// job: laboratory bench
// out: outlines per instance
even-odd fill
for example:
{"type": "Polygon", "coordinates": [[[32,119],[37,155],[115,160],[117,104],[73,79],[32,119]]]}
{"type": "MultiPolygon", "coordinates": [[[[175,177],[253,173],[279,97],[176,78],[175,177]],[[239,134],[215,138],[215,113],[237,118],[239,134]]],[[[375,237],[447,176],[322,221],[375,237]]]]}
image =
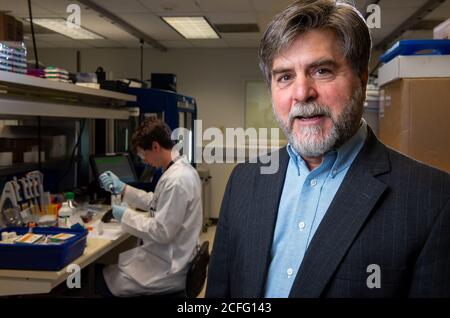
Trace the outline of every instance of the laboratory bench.
{"type": "MultiPolygon", "coordinates": [[[[57,286],[66,281],[69,276],[74,273],[67,268],[70,264],[58,271],[19,270],[0,269],[0,296],[27,295],[45,294],[49,293],[57,286]]],[[[91,231],[87,238],[86,247],[82,256],[70,263],[75,264],[79,266],[81,270],[95,263],[109,264],[117,261],[118,254],[136,245],[137,239],[129,234],[122,231],[119,223],[109,223],[104,229],[104,235],[99,235],[91,231]],[[108,230],[113,234],[108,234],[108,230]]],[[[91,222],[99,222],[99,216],[91,222]]]]}

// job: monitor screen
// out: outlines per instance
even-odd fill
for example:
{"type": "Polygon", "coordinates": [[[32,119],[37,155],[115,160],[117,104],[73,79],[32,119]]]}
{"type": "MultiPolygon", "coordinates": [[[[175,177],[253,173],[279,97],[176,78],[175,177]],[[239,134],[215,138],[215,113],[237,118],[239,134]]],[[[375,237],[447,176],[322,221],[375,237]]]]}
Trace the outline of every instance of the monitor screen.
{"type": "Polygon", "coordinates": [[[118,154],[114,155],[110,155],[96,156],[92,157],[91,161],[97,178],[105,171],[111,171],[120,178],[123,182],[128,183],[132,183],[137,181],[136,175],[133,167],[132,162],[128,155],[121,155],[118,154]]]}

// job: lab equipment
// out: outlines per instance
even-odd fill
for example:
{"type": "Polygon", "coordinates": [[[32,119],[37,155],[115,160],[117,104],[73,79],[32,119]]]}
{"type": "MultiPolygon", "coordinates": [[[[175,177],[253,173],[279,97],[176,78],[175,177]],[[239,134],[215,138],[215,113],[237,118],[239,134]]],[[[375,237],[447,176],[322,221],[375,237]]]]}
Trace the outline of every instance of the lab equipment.
{"type": "Polygon", "coordinates": [[[32,189],[34,193],[35,200],[39,207],[40,213],[44,214],[48,213],[47,206],[44,205],[45,201],[43,185],[43,174],[39,171],[35,170],[37,171],[33,171],[26,174],[26,177],[31,180],[33,185],[32,189]],[[38,200],[39,197],[39,202],[38,200]]]}
{"type": "Polygon", "coordinates": [[[106,190],[110,192],[114,195],[120,194],[124,191],[125,185],[125,183],[120,180],[115,174],[110,171],[105,171],[107,172],[102,173],[99,178],[101,186],[106,190]]]}
{"type": "Polygon", "coordinates": [[[40,240],[45,236],[41,234],[28,233],[26,234],[18,237],[14,242],[15,243],[20,243],[31,244],[35,243],[40,240]]]}
{"type": "Polygon", "coordinates": [[[74,214],[74,209],[70,206],[68,201],[62,203],[62,207],[60,209],[58,213],[58,227],[66,228],[70,228],[72,224],[72,222],[71,218],[74,214]]]}
{"type": "Polygon", "coordinates": [[[104,227],[103,224],[104,224],[103,222],[99,222],[98,224],[98,228],[96,229],[98,229],[98,233],[99,235],[103,235],[104,231],[104,227]]]}
{"type": "Polygon", "coordinates": [[[137,182],[137,178],[135,170],[130,157],[128,154],[108,154],[104,155],[91,155],[90,160],[92,169],[97,180],[103,172],[109,171],[113,172],[122,182],[127,183],[133,183],[137,182]]]}
{"type": "MultiPolygon", "coordinates": [[[[32,235],[43,235],[42,239],[42,245],[40,241],[33,244],[6,244],[0,243],[0,269],[7,269],[35,270],[54,271],[60,270],[82,255],[85,249],[88,231],[81,226],[69,229],[53,228],[48,228],[34,227],[32,235]],[[44,236],[51,236],[60,234],[62,233],[73,234],[74,236],[58,243],[49,242],[53,244],[44,244],[44,236]]],[[[28,228],[24,227],[20,228],[13,227],[0,230],[0,232],[15,232],[20,236],[28,234],[28,228]]]]}
{"type": "Polygon", "coordinates": [[[0,227],[15,226],[23,226],[23,220],[20,212],[21,212],[18,202],[16,194],[15,183],[10,181],[11,182],[6,182],[0,199],[0,227]]]}
{"type": "MultiPolygon", "coordinates": [[[[133,131],[141,122],[150,117],[155,117],[163,121],[174,131],[178,128],[183,128],[190,132],[188,135],[183,137],[188,139],[183,141],[185,145],[181,154],[186,155],[191,164],[195,165],[195,144],[196,132],[194,128],[194,124],[197,117],[197,106],[195,98],[183,95],[173,92],[165,90],[150,88],[134,88],[130,87],[126,89],[126,93],[137,96],[136,102],[128,102],[127,106],[131,108],[139,108],[139,112],[131,126],[129,131],[133,131]]],[[[129,136],[123,136],[123,138],[129,138],[129,136]]],[[[118,142],[120,142],[120,137],[118,137],[118,142]]]]}
{"type": "Polygon", "coordinates": [[[38,221],[38,225],[42,227],[49,226],[57,226],[58,224],[58,220],[56,216],[54,215],[47,214],[41,216],[38,221]]]}
{"type": "Polygon", "coordinates": [[[113,217],[112,210],[113,209],[111,209],[107,211],[103,216],[101,220],[104,223],[109,223],[113,217]]]}

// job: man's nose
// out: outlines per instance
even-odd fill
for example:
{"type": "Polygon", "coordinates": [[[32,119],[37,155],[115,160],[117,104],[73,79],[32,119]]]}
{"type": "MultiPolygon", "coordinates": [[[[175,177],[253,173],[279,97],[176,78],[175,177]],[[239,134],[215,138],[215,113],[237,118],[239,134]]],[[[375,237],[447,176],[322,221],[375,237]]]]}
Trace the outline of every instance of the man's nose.
{"type": "Polygon", "coordinates": [[[293,98],[297,102],[310,102],[316,99],[318,95],[313,79],[312,79],[307,76],[297,76],[294,82],[293,89],[293,98]]]}

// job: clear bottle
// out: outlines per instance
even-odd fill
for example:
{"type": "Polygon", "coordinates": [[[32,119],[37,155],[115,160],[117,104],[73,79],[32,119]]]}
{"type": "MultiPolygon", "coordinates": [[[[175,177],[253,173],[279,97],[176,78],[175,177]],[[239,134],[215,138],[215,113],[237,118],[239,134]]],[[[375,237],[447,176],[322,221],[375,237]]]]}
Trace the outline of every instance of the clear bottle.
{"type": "Polygon", "coordinates": [[[69,202],[67,201],[62,203],[62,207],[59,209],[58,214],[58,227],[69,228],[71,227],[71,218],[74,212],[72,208],[69,206],[69,202]]]}
{"type": "Polygon", "coordinates": [[[75,203],[74,202],[74,193],[72,192],[67,192],[66,195],[66,201],[62,203],[62,206],[58,212],[58,226],[60,227],[69,228],[73,225],[77,223],[78,223],[76,219],[77,218],[76,211],[77,213],[77,208],[75,203]]]}

